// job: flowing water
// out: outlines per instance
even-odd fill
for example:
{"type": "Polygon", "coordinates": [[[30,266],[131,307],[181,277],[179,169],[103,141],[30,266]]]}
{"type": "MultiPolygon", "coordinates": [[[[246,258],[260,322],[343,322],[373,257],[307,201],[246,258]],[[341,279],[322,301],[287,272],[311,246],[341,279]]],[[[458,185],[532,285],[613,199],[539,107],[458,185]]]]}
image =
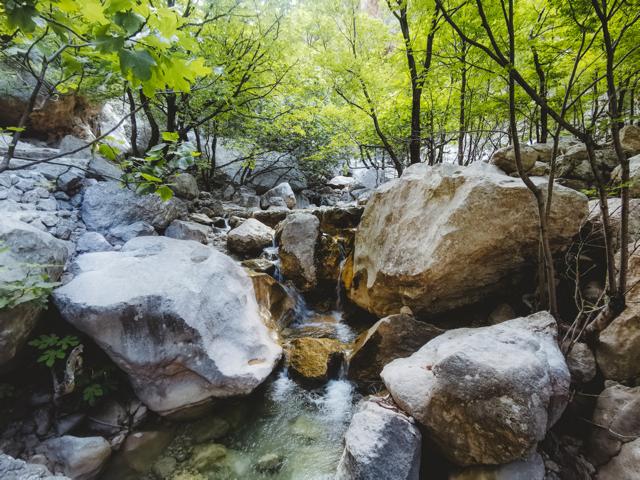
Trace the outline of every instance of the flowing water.
{"type": "MultiPolygon", "coordinates": [[[[232,401],[206,417],[191,423],[160,427],[171,432],[172,439],[155,456],[144,459],[145,469],[132,469],[132,464],[141,464],[120,453],[104,476],[104,480],[154,479],[173,480],[324,480],[333,478],[342,450],[342,438],[349,424],[357,397],[353,384],[342,375],[315,390],[304,389],[289,377],[286,368],[281,368],[260,390],[249,397],[232,401]],[[169,473],[162,472],[158,465],[170,465],[169,473]],[[226,425],[222,433],[214,433],[222,425],[226,425]]],[[[287,286],[288,291],[296,300],[296,318],[284,333],[284,337],[312,336],[336,338],[346,343],[353,341],[355,333],[343,320],[340,310],[320,314],[309,308],[304,299],[293,287],[287,286]]]]}

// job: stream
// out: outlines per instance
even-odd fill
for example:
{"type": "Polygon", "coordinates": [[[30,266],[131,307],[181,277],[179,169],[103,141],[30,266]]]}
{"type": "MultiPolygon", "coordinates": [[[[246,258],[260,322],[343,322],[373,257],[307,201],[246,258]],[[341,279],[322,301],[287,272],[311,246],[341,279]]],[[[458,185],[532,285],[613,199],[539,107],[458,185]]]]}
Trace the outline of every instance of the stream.
{"type": "MultiPolygon", "coordinates": [[[[354,386],[343,373],[319,388],[307,390],[290,378],[286,366],[277,370],[265,384],[250,396],[224,402],[209,415],[189,423],[179,423],[156,420],[157,425],[146,425],[141,429],[153,432],[151,441],[142,443],[137,449],[127,449],[127,444],[118,452],[101,478],[107,480],[161,479],[166,480],[256,480],[261,479],[284,480],[324,480],[333,478],[342,452],[342,438],[350,422],[358,395],[354,386]]],[[[295,320],[282,333],[284,340],[304,336],[335,338],[345,343],[352,342],[357,334],[343,319],[338,295],[336,310],[320,313],[309,308],[301,295],[291,286],[285,287],[297,302],[295,320]]]]}

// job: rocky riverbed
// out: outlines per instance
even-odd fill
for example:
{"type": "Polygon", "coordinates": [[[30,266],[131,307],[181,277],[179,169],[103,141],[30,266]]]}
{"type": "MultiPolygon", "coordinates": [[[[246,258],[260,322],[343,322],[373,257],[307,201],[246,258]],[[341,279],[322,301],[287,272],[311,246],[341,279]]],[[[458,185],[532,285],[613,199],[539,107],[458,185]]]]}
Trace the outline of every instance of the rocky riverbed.
{"type": "MultiPolygon", "coordinates": [[[[175,197],[167,202],[120,187],[118,167],[99,157],[63,156],[56,166],[42,164],[0,174],[0,236],[3,286],[21,293],[0,311],[0,403],[4,413],[0,426],[0,478],[144,479],[153,480],[256,479],[570,479],[631,480],[639,470],[637,421],[639,334],[637,304],[630,300],[625,311],[592,343],[565,344],[570,327],[533,304],[538,243],[536,212],[531,196],[519,180],[509,176],[510,153],[502,151],[488,165],[411,165],[402,176],[371,191],[340,179],[313,195],[280,181],[258,191],[245,187],[201,193],[194,178],[184,172],[174,182],[175,197]],[[317,194],[319,205],[309,205],[308,198],[317,194]]],[[[602,293],[601,229],[588,198],[565,182],[555,187],[550,219],[550,241],[558,262],[576,262],[590,274],[580,294],[588,301],[602,293]]],[[[571,278],[561,277],[558,286],[567,319],[575,314],[571,278]]],[[[58,150],[21,142],[20,156],[36,158],[65,151],[63,142],[58,150]]],[[[640,257],[630,245],[630,299],[637,297],[640,257]]],[[[530,167],[545,161],[545,147],[532,148],[530,167]]],[[[634,208],[631,227],[640,223],[634,208]]],[[[614,222],[616,199],[610,201],[614,222]]]]}

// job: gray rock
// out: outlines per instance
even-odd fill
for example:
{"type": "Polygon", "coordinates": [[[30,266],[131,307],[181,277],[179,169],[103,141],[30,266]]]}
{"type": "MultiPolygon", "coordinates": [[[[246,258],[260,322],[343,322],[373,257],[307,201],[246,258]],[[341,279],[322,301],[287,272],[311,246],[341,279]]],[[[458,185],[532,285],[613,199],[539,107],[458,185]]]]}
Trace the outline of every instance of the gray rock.
{"type": "MultiPolygon", "coordinates": [[[[0,252],[0,291],[12,285],[22,285],[27,287],[35,282],[40,282],[42,273],[52,282],[56,282],[61,276],[68,253],[66,245],[48,233],[8,216],[3,216],[0,220],[0,245],[7,250],[0,252]]],[[[46,299],[34,298],[32,293],[26,290],[25,295],[15,307],[0,309],[0,366],[14,358],[35,326],[40,312],[46,299]]]]}
{"type": "Polygon", "coordinates": [[[567,364],[573,380],[578,383],[586,383],[592,380],[596,374],[596,360],[594,355],[587,345],[583,343],[576,343],[568,354],[567,357],[567,364]]]}
{"type": "Polygon", "coordinates": [[[86,189],[82,206],[82,218],[88,230],[97,231],[109,238],[108,234],[113,228],[124,225],[129,225],[140,221],[144,221],[156,229],[163,230],[175,219],[186,214],[186,209],[183,202],[174,198],[164,202],[156,195],[139,195],[126,188],[122,188],[117,182],[100,182],[86,189]]]}
{"type": "Polygon", "coordinates": [[[349,364],[348,374],[349,378],[368,388],[377,384],[381,383],[380,374],[385,365],[397,358],[408,357],[419,349],[429,341],[444,331],[425,322],[418,321],[411,314],[398,314],[386,317],[380,320],[367,330],[358,336],[349,355],[349,364]]]}
{"type": "Polygon", "coordinates": [[[58,145],[58,149],[68,157],[77,158],[91,158],[91,145],[85,140],[83,140],[72,135],[65,135],[61,140],[58,145]],[[72,154],[72,152],[81,148],[83,149],[79,151],[72,154]]]}
{"type": "Polygon", "coordinates": [[[521,460],[517,460],[513,462],[498,466],[469,467],[456,472],[449,476],[449,480],[545,480],[545,465],[540,454],[534,453],[531,457],[521,460]]]}
{"type": "Polygon", "coordinates": [[[638,420],[638,413],[640,406],[640,387],[633,388],[613,383],[608,385],[599,396],[592,416],[593,429],[587,445],[588,456],[594,465],[603,465],[619,454],[623,445],[640,437],[640,424],[638,420]]]}
{"type": "Polygon", "coordinates": [[[179,220],[174,220],[165,231],[165,236],[182,240],[193,240],[204,244],[208,244],[208,238],[207,236],[211,231],[210,227],[205,226],[198,223],[179,220]]]}
{"type": "MultiPolygon", "coordinates": [[[[517,171],[513,146],[508,146],[498,150],[491,156],[490,163],[495,165],[506,173],[509,174],[517,171]]],[[[538,151],[527,145],[521,145],[520,150],[522,164],[525,172],[527,172],[533,168],[539,157],[538,151]]]]}
{"type": "Polygon", "coordinates": [[[339,175],[334,177],[327,182],[327,185],[333,188],[341,189],[350,188],[356,184],[356,180],[354,177],[350,177],[339,175]]]}
{"type": "MultiPolygon", "coordinates": [[[[632,198],[640,198],[640,154],[639,154],[629,159],[630,178],[629,193],[632,198]]],[[[621,166],[617,166],[613,171],[611,175],[613,181],[619,183],[622,181],[621,174],[621,166]]]]}
{"type": "Polygon", "coordinates": [[[113,243],[125,243],[134,238],[144,236],[156,236],[157,233],[153,226],[144,221],[138,221],[131,224],[125,225],[119,225],[110,229],[107,238],[113,243]]]}
{"type": "Polygon", "coordinates": [[[273,333],[262,323],[251,280],[243,269],[226,255],[196,242],[177,240],[165,237],[138,237],[125,244],[120,252],[104,252],[80,255],[74,265],[77,274],[73,280],[54,292],[54,299],[63,317],[94,340],[129,377],[136,395],[151,409],[163,415],[179,412],[208,403],[212,398],[248,394],[267,378],[282,354],[273,333]]]}
{"type": "Polygon", "coordinates": [[[196,222],[204,225],[208,225],[210,226],[214,224],[214,219],[213,221],[210,217],[203,213],[193,213],[188,217],[194,222],[196,222]]]}
{"type": "Polygon", "coordinates": [[[289,215],[280,224],[277,231],[277,237],[281,262],[281,270],[285,278],[292,280],[296,287],[303,291],[313,290],[317,283],[317,274],[315,260],[315,254],[320,234],[320,222],[317,217],[310,213],[296,212],[289,215]]]}
{"type": "Polygon", "coordinates": [[[640,153],[640,126],[634,125],[625,125],[620,131],[620,141],[622,146],[625,151],[632,154],[636,154],[640,153]]]}
{"type": "Polygon", "coordinates": [[[293,190],[289,184],[285,182],[283,182],[263,194],[260,201],[260,205],[264,210],[272,206],[280,206],[280,202],[275,202],[275,198],[281,198],[285,206],[292,210],[296,205],[296,198],[293,190]]]}
{"type": "Polygon", "coordinates": [[[89,480],[97,477],[111,455],[111,446],[103,437],[77,437],[66,435],[64,436],[50,439],[44,442],[36,448],[36,452],[45,456],[52,471],[60,472],[74,480],[89,480]]]}
{"type": "Polygon", "coordinates": [[[261,200],[261,207],[270,210],[283,210],[288,211],[289,209],[284,198],[278,196],[265,199],[261,200]]]}
{"type": "Polygon", "coordinates": [[[94,155],[91,159],[88,166],[89,175],[100,180],[119,181],[123,174],[122,170],[115,164],[99,155],[94,155]]]}
{"type": "Polygon", "coordinates": [[[432,340],[410,357],[395,360],[383,368],[381,377],[397,404],[425,427],[426,434],[438,445],[446,456],[459,465],[502,464],[517,460],[531,452],[563,412],[569,397],[570,374],[556,341],[557,325],[552,316],[546,312],[540,312],[527,317],[519,318],[488,327],[450,330],[432,340]]]}
{"type": "Polygon", "coordinates": [[[233,201],[239,206],[251,209],[254,208],[260,208],[260,197],[253,193],[245,192],[240,192],[236,193],[233,197],[233,201]]]}
{"type": "Polygon", "coordinates": [[[73,170],[63,174],[57,178],[57,186],[59,190],[69,195],[73,195],[81,188],[85,175],[77,171],[73,170]]]}
{"type": "Polygon", "coordinates": [[[260,254],[264,248],[272,245],[274,236],[274,230],[254,218],[249,218],[237,227],[229,231],[227,235],[227,245],[230,251],[246,256],[256,256],[260,254]]]}
{"type": "Polygon", "coordinates": [[[611,380],[632,385],[640,385],[640,253],[637,249],[636,242],[628,244],[629,257],[627,277],[628,290],[626,294],[626,308],[599,334],[596,352],[597,363],[605,378],[611,380]]]}
{"type": "Polygon", "coordinates": [[[100,234],[97,232],[86,232],[79,237],[76,246],[77,253],[84,253],[108,251],[113,249],[112,245],[100,234]]]}
{"type": "Polygon", "coordinates": [[[172,178],[170,186],[176,196],[188,200],[192,200],[198,198],[200,191],[196,180],[190,173],[180,173],[172,178]]]}
{"type": "Polygon", "coordinates": [[[362,401],[352,419],[344,439],[345,448],[337,470],[336,480],[418,480],[420,471],[421,447],[421,434],[413,420],[394,406],[374,397],[371,397],[362,401]]]}
{"type": "Polygon", "coordinates": [[[598,471],[597,480],[637,480],[640,469],[640,439],[637,439],[622,446],[620,453],[598,471]]]}
{"type": "Polygon", "coordinates": [[[0,452],[0,477],[3,480],[70,480],[69,477],[57,475],[54,475],[43,465],[34,464],[15,459],[0,452]]]}
{"type": "Polygon", "coordinates": [[[40,198],[37,202],[37,207],[36,205],[37,210],[46,211],[56,211],[57,209],[57,201],[53,198],[40,198]]]}
{"type": "MultiPolygon", "coordinates": [[[[594,235],[589,240],[590,243],[596,242],[604,248],[603,229],[599,205],[598,200],[591,200],[589,203],[589,215],[587,220],[593,230],[594,235]]],[[[629,202],[629,223],[628,227],[629,235],[629,241],[634,242],[640,239],[640,199],[631,198],[629,202]]],[[[611,227],[614,232],[614,240],[616,244],[616,249],[619,249],[619,233],[621,218],[621,199],[616,197],[607,199],[610,218],[611,227]]]]}

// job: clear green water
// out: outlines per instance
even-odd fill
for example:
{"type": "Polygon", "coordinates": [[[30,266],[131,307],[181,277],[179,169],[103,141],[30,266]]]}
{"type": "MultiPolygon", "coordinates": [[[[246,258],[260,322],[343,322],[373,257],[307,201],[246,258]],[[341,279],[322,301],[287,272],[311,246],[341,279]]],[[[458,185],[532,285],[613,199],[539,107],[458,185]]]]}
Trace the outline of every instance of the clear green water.
{"type": "MultiPolygon", "coordinates": [[[[345,379],[332,380],[317,390],[306,390],[289,378],[285,369],[279,372],[258,392],[247,398],[234,400],[201,419],[188,423],[176,424],[162,423],[145,428],[162,432],[163,442],[150,442],[133,451],[117,453],[101,480],[318,480],[333,479],[343,448],[342,438],[351,419],[357,395],[353,384],[345,379]]],[[[349,342],[355,337],[354,332],[343,322],[339,311],[319,316],[302,305],[305,310],[290,328],[292,336],[307,335],[309,329],[320,329],[320,336],[327,336],[349,342]]]]}

